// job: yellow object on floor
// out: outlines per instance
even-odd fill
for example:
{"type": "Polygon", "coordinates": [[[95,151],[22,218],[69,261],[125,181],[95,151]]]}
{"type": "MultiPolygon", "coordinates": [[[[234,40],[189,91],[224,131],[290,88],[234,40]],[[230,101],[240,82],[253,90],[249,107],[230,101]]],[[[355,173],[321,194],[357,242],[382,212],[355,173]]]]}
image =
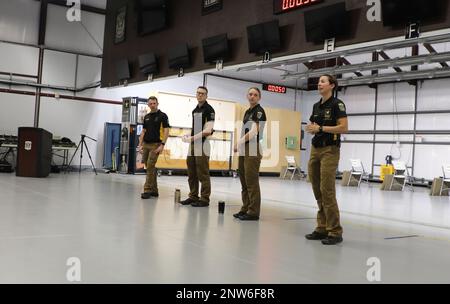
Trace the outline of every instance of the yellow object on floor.
{"type": "Polygon", "coordinates": [[[385,175],[392,174],[390,175],[394,174],[394,169],[393,165],[381,165],[380,176],[380,178],[383,182],[385,175]]]}

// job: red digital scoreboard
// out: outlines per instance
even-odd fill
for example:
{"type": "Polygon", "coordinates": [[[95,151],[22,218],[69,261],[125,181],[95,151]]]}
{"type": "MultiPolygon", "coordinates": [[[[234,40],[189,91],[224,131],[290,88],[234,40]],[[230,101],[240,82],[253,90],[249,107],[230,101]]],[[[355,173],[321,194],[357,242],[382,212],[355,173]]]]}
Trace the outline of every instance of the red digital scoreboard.
{"type": "Polygon", "coordinates": [[[263,84],[263,90],[275,93],[286,94],[287,88],[283,86],[276,85],[270,84],[263,84]]]}
{"type": "Polygon", "coordinates": [[[274,0],[274,14],[279,14],[293,10],[305,7],[323,2],[323,0],[274,0]]]}

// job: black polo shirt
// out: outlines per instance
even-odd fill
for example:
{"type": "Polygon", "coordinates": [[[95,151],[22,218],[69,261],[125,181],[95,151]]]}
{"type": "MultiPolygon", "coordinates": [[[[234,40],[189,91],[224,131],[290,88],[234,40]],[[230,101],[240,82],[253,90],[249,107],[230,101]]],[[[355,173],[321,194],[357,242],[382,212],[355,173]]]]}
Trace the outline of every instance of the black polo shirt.
{"type": "MultiPolygon", "coordinates": [[[[205,101],[205,102],[200,108],[199,104],[192,112],[192,125],[191,136],[193,136],[203,131],[206,123],[211,121],[215,121],[215,112],[212,106],[210,105],[205,101]]],[[[203,137],[202,140],[204,141],[207,137],[203,137]]]]}
{"type": "Polygon", "coordinates": [[[143,127],[146,131],[144,135],[144,143],[161,143],[163,138],[163,129],[170,127],[167,115],[159,110],[153,113],[148,113],[144,118],[144,122],[143,127]]]}
{"type": "MultiPolygon", "coordinates": [[[[252,108],[250,108],[245,112],[243,120],[243,124],[241,133],[241,137],[242,137],[251,130],[252,127],[254,123],[259,123],[259,131],[257,135],[253,140],[253,141],[256,139],[258,143],[262,137],[262,134],[264,130],[265,124],[267,120],[266,114],[264,110],[261,106],[262,105],[258,104],[252,108]]],[[[248,140],[246,143],[249,142],[248,140]]]]}
{"type": "MultiPolygon", "coordinates": [[[[342,118],[347,117],[345,104],[339,98],[332,97],[322,104],[321,103],[322,100],[316,103],[313,108],[313,112],[310,118],[310,121],[317,124],[321,126],[337,126],[338,119],[342,118]]],[[[315,134],[312,140],[312,144],[316,147],[322,147],[334,145],[339,146],[341,142],[339,134],[334,134],[322,132],[315,134]]]]}

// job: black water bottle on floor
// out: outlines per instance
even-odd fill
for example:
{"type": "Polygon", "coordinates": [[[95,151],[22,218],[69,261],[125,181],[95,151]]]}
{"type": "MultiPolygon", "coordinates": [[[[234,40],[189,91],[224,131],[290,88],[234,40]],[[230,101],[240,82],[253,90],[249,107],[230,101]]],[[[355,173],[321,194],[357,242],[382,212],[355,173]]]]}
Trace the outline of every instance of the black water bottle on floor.
{"type": "Polygon", "coordinates": [[[181,194],[179,189],[177,189],[175,190],[174,201],[176,203],[180,203],[181,194]]]}
{"type": "Polygon", "coordinates": [[[225,209],[225,202],[223,201],[219,201],[218,206],[218,212],[221,214],[223,214],[225,209]]]}

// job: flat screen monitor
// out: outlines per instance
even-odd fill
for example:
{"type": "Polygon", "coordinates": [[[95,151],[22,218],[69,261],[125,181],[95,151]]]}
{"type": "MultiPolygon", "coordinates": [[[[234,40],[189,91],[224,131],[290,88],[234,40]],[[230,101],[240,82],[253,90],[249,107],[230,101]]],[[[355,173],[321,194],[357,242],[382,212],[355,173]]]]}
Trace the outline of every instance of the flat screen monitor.
{"type": "Polygon", "coordinates": [[[279,27],[279,23],[277,19],[273,21],[267,22],[250,26],[247,27],[248,43],[250,53],[261,54],[266,52],[270,52],[275,51],[281,48],[280,32],[279,27]]]}
{"type": "Polygon", "coordinates": [[[171,48],[168,53],[169,68],[174,69],[186,68],[190,67],[191,63],[187,44],[180,44],[175,47],[171,48]]]}
{"type": "Polygon", "coordinates": [[[167,12],[165,8],[156,8],[158,9],[141,10],[138,14],[138,31],[139,35],[144,35],[149,34],[163,30],[167,27],[167,12]]]}
{"type": "Polygon", "coordinates": [[[340,3],[305,12],[304,16],[305,20],[305,29],[306,39],[308,42],[319,43],[323,43],[325,39],[334,38],[339,38],[344,36],[348,36],[351,30],[350,25],[350,20],[348,12],[346,11],[345,2],[340,3]]]}
{"type": "Polygon", "coordinates": [[[205,64],[206,63],[211,63],[215,62],[219,60],[225,60],[229,58],[230,54],[229,44],[228,41],[227,34],[223,34],[216,36],[207,38],[202,40],[203,54],[205,64]]]}
{"type": "Polygon", "coordinates": [[[405,26],[411,22],[430,23],[434,21],[439,21],[444,17],[447,10],[448,0],[429,0],[425,1],[415,0],[382,0],[381,4],[382,8],[382,18],[384,26],[405,26]]]}
{"type": "Polygon", "coordinates": [[[116,75],[118,80],[122,80],[129,79],[130,77],[130,71],[128,59],[121,59],[116,62],[116,75]]]}
{"type": "Polygon", "coordinates": [[[139,68],[141,72],[147,75],[151,74],[155,74],[158,73],[158,68],[157,61],[156,57],[154,53],[149,53],[141,55],[140,55],[138,59],[139,63],[139,68]]]}

